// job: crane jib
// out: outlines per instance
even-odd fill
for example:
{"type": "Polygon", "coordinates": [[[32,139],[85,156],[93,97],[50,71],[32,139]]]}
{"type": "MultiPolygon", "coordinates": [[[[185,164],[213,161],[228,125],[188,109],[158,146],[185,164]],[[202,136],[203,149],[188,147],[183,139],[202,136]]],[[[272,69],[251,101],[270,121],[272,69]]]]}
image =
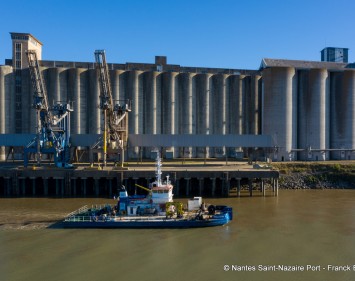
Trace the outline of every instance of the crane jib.
{"type": "Polygon", "coordinates": [[[37,163],[39,166],[41,163],[41,158],[43,154],[53,154],[55,163],[57,167],[63,167],[70,168],[73,166],[69,163],[70,159],[70,144],[69,142],[70,134],[69,130],[70,126],[70,120],[69,115],[72,110],[70,104],[63,104],[59,102],[53,106],[49,108],[47,91],[41,71],[36,51],[34,50],[27,50],[26,53],[28,61],[30,75],[33,91],[33,107],[36,111],[37,121],[37,125],[36,129],[37,133],[36,138],[25,147],[24,160],[24,166],[28,166],[28,153],[36,153],[37,163]]]}
{"type": "Polygon", "coordinates": [[[121,153],[121,163],[123,166],[124,157],[122,156],[124,153],[124,147],[126,146],[128,133],[128,124],[127,113],[131,111],[129,101],[118,101],[113,99],[109,70],[106,58],[105,50],[96,50],[95,53],[96,69],[97,69],[100,87],[100,104],[99,106],[102,111],[104,119],[104,128],[102,129],[103,133],[102,137],[93,146],[93,148],[103,151],[104,160],[103,158],[104,165],[106,165],[108,151],[108,147],[115,154],[121,153]]]}

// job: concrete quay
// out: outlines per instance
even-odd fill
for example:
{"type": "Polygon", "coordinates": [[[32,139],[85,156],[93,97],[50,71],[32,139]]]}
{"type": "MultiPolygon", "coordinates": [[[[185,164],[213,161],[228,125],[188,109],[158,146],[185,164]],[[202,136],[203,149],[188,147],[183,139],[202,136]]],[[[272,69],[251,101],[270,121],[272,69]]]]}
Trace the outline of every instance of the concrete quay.
{"type": "MultiPolygon", "coordinates": [[[[73,169],[62,169],[56,168],[52,165],[45,165],[41,167],[33,167],[25,168],[19,164],[1,163],[0,168],[0,197],[111,197],[117,194],[117,189],[124,185],[130,194],[145,194],[144,190],[137,188],[135,184],[146,186],[155,179],[154,163],[140,163],[128,162],[123,169],[112,166],[103,167],[83,165],[77,166],[73,169]]],[[[212,162],[208,163],[198,162],[185,163],[169,162],[162,167],[163,177],[169,175],[174,188],[174,197],[190,197],[194,196],[213,197],[224,197],[249,195],[278,196],[278,181],[279,175],[278,171],[244,163],[236,162],[229,164],[225,162],[212,162]]]]}

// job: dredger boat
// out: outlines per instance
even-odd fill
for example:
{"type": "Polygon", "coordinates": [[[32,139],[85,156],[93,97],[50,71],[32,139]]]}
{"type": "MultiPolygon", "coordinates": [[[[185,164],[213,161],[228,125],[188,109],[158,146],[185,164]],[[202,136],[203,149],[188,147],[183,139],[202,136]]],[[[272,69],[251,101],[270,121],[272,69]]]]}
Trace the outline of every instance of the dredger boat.
{"type": "Polygon", "coordinates": [[[148,195],[135,195],[129,196],[127,191],[124,186],[120,189],[117,204],[113,205],[95,206],[89,207],[85,206],[67,215],[63,222],[63,227],[74,228],[188,228],[205,227],[225,225],[233,219],[233,211],[231,207],[223,205],[207,205],[203,202],[202,197],[195,197],[189,200],[186,209],[182,203],[173,201],[173,186],[170,181],[168,175],[163,182],[161,176],[161,160],[158,152],[157,154],[156,165],[156,180],[150,184],[148,188],[138,185],[137,186],[148,191],[148,195]]]}

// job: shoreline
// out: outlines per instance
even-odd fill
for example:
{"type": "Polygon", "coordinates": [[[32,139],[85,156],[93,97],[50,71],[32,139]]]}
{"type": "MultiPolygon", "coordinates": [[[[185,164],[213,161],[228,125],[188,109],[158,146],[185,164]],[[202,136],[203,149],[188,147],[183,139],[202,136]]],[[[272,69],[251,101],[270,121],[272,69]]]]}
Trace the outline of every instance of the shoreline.
{"type": "Polygon", "coordinates": [[[279,189],[355,189],[355,164],[351,161],[344,161],[342,162],[301,162],[273,163],[272,166],[278,169],[280,174],[279,183],[279,189]]]}

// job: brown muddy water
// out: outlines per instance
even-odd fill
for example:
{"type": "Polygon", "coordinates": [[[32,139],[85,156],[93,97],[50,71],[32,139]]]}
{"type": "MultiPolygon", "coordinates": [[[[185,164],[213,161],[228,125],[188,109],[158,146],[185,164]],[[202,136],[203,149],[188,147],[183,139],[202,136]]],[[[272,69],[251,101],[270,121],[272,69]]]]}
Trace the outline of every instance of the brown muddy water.
{"type": "Polygon", "coordinates": [[[68,213],[86,204],[114,203],[108,199],[54,199],[32,198],[0,199],[0,281],[33,280],[165,280],[321,280],[355,281],[355,190],[281,190],[278,197],[251,197],[205,200],[211,203],[228,204],[234,208],[235,219],[228,226],[199,229],[173,229],[155,230],[151,229],[131,230],[89,230],[52,228],[52,224],[61,219],[68,213]]]}

